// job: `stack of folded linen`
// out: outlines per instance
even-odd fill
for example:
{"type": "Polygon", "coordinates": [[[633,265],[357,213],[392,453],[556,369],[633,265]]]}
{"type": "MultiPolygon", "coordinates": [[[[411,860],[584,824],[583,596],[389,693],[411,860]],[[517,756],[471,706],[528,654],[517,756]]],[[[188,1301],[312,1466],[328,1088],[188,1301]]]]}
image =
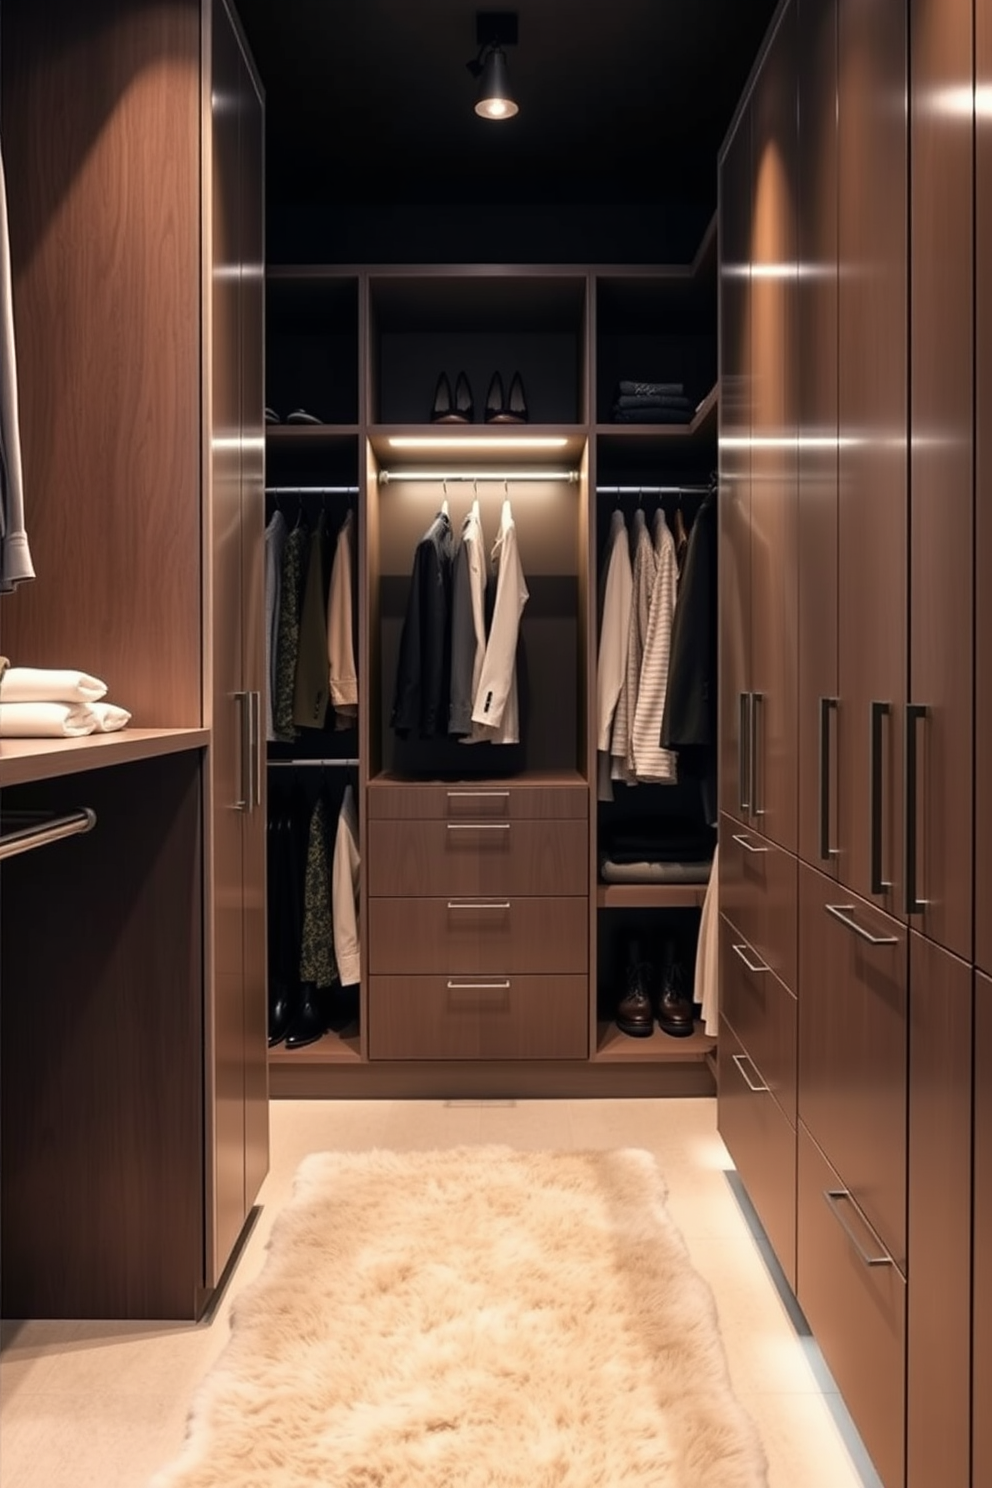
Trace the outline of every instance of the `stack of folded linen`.
{"type": "Polygon", "coordinates": [[[617,386],[612,412],[613,421],[623,423],[682,424],[691,422],[695,411],[680,382],[650,382],[621,380],[617,386]]]}
{"type": "Polygon", "coordinates": [[[82,672],[69,669],[46,669],[10,666],[0,657],[0,738],[72,738],[99,732],[110,732],[124,728],[131,718],[130,712],[105,700],[107,685],[99,679],[82,672]]]}

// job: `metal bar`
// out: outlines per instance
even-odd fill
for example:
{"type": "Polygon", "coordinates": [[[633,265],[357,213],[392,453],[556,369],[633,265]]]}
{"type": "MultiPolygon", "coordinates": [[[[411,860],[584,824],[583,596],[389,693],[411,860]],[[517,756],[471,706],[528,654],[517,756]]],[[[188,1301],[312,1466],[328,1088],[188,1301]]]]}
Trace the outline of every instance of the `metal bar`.
{"type": "Polygon", "coordinates": [[[249,693],[245,691],[235,691],[232,696],[239,709],[239,758],[238,767],[239,797],[233,804],[235,810],[247,812],[250,808],[251,748],[250,729],[250,712],[249,693]]]}
{"type": "Polygon", "coordinates": [[[764,973],[770,971],[770,967],[763,963],[753,963],[745,953],[749,949],[746,945],[738,944],[732,944],[732,949],[750,972],[755,973],[764,973]]]}
{"type": "Polygon", "coordinates": [[[759,762],[759,704],[764,702],[764,694],[754,691],[751,695],[750,719],[751,725],[750,754],[750,808],[753,816],[760,817],[766,815],[766,808],[758,806],[759,762]]]}
{"type": "Polygon", "coordinates": [[[269,768],[284,767],[291,767],[295,768],[306,767],[343,767],[358,768],[360,761],[356,758],[342,758],[314,759],[305,758],[301,759],[279,759],[267,761],[269,768]]]}
{"type": "Polygon", "coordinates": [[[262,801],[262,754],[261,691],[253,690],[249,696],[251,724],[251,734],[253,751],[252,774],[252,805],[260,808],[262,801]]]}
{"type": "Polygon", "coordinates": [[[565,481],[569,483],[578,483],[580,473],[576,470],[532,470],[512,469],[501,472],[490,471],[458,472],[443,470],[424,470],[415,468],[408,470],[380,470],[378,479],[381,484],[387,484],[391,481],[421,481],[458,483],[497,482],[508,484],[512,482],[522,482],[565,481]]]}
{"type": "Polygon", "coordinates": [[[491,830],[506,831],[510,830],[511,822],[473,822],[469,823],[455,822],[446,823],[447,830],[491,830]]]}
{"type": "Polygon", "coordinates": [[[738,752],[739,804],[741,812],[749,814],[751,808],[750,795],[751,771],[749,754],[751,729],[750,714],[752,694],[742,691],[739,695],[739,729],[738,752]]]}
{"type": "Polygon", "coordinates": [[[766,846],[754,846],[745,834],[732,834],[732,839],[750,853],[755,854],[760,854],[767,853],[770,849],[766,846]]]}
{"type": "Polygon", "coordinates": [[[745,1083],[753,1093],[766,1093],[769,1089],[766,1083],[754,1084],[748,1076],[743,1066],[745,1060],[750,1063],[757,1073],[757,1067],[753,1065],[753,1062],[748,1055],[732,1054],[732,1059],[745,1083]]]}
{"type": "Polygon", "coordinates": [[[96,825],[97,817],[92,808],[82,808],[78,811],[62,816],[52,817],[37,825],[22,827],[0,836],[0,860],[31,851],[70,836],[87,833],[96,825]]]}
{"type": "Polygon", "coordinates": [[[918,723],[928,717],[927,705],[906,704],[904,784],[905,788],[904,889],[904,908],[907,915],[924,913],[928,902],[917,895],[918,849],[918,723]]]}
{"type": "Polygon", "coordinates": [[[448,910],[469,910],[473,909],[494,910],[508,910],[512,907],[510,901],[450,900],[446,902],[448,910]]]}
{"type": "Polygon", "coordinates": [[[870,759],[869,763],[870,797],[870,887],[873,894],[882,894],[893,885],[883,878],[882,848],[883,820],[882,784],[883,762],[883,719],[889,714],[890,706],[887,702],[873,700],[870,705],[870,759]]]}
{"type": "Polygon", "coordinates": [[[644,486],[637,485],[625,486],[619,486],[597,485],[595,494],[636,495],[657,495],[708,494],[713,488],[708,485],[666,485],[644,486]]]}
{"type": "Polygon", "coordinates": [[[894,1264],[892,1257],[887,1253],[879,1237],[859,1210],[859,1216],[872,1237],[878,1244],[882,1255],[872,1256],[866,1252],[838,1206],[841,1200],[848,1200],[857,1208],[852,1196],[848,1190],[824,1190],[824,1197],[831,1211],[847,1235],[864,1264],[869,1268],[894,1264]]]}
{"type": "Polygon", "coordinates": [[[449,790],[446,793],[448,799],[457,798],[508,798],[510,794],[509,790],[495,790],[491,789],[477,790],[449,790]]]}
{"type": "Polygon", "coordinates": [[[831,712],[837,708],[839,700],[835,697],[820,697],[819,771],[820,775],[820,795],[819,852],[821,860],[829,861],[831,857],[837,855],[837,849],[830,847],[830,751],[831,733],[830,720],[831,712]]]}
{"type": "Polygon", "coordinates": [[[359,495],[359,487],[348,485],[299,485],[295,486],[265,486],[265,495],[302,495],[306,494],[321,495],[359,495]]]}
{"type": "Polygon", "coordinates": [[[866,930],[849,916],[855,912],[855,906],[851,904],[832,905],[828,904],[823,907],[827,912],[867,942],[875,946],[894,944],[898,944],[898,936],[875,936],[866,930]]]}

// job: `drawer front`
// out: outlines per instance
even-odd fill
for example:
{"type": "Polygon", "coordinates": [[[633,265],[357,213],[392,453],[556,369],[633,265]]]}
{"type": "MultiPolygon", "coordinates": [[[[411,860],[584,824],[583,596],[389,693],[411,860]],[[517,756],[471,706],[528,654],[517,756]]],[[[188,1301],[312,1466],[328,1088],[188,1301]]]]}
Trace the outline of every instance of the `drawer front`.
{"type": "Polygon", "coordinates": [[[769,1092],[758,1089],[764,1082],[725,1018],[721,1017],[718,1051],[719,1082],[718,1128],[790,1285],[795,1291],[796,1281],[796,1133],[769,1092]]]}
{"type": "Polygon", "coordinates": [[[368,906],[369,928],[369,968],[371,975],[451,972],[586,973],[588,965],[588,901],[587,897],[461,898],[370,898],[368,906]]]}
{"type": "Polygon", "coordinates": [[[414,820],[421,819],[464,820],[587,819],[589,812],[589,790],[585,784],[536,786],[479,782],[454,782],[450,784],[391,783],[373,784],[368,789],[368,815],[370,819],[414,820]]]}
{"type": "Polygon", "coordinates": [[[473,820],[371,821],[368,825],[368,891],[370,896],[454,896],[523,895],[583,896],[589,892],[588,826],[586,820],[473,820]]]}
{"type": "Polygon", "coordinates": [[[800,931],[799,1116],[904,1271],[906,1262],[907,1109],[908,1004],[907,987],[907,933],[905,927],[803,863],[800,869],[800,931]]]}
{"type": "Polygon", "coordinates": [[[721,1010],[745,1050],[760,1070],[762,1079],[776,1099],[789,1123],[794,1126],[796,1121],[797,1037],[797,1002],[791,991],[784,986],[731,924],[721,915],[720,926],[720,970],[721,1010]]]}
{"type": "Polygon", "coordinates": [[[382,1060],[513,1059],[586,1059],[588,1055],[588,979],[583,976],[369,976],[369,1058],[382,1060]]]}
{"type": "Polygon", "coordinates": [[[720,908],[760,957],[792,991],[797,989],[797,880],[798,862],[796,858],[750,829],[745,830],[727,816],[721,819],[719,865],[720,908]]]}
{"type": "Polygon", "coordinates": [[[885,1256],[854,1203],[842,1196],[847,1190],[800,1122],[798,1141],[798,1300],[878,1472],[885,1484],[904,1484],[906,1283],[895,1264],[868,1265],[867,1261],[885,1256]]]}

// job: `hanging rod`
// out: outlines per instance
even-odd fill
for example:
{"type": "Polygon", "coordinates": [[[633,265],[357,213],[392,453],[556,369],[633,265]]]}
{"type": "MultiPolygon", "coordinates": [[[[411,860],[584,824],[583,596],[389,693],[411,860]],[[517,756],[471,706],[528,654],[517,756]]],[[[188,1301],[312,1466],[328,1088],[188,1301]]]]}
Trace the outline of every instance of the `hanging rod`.
{"type": "Polygon", "coordinates": [[[597,485],[596,494],[662,495],[667,494],[679,495],[684,494],[708,494],[713,488],[709,485],[687,484],[682,485],[629,485],[621,486],[597,485]]]}
{"type": "Polygon", "coordinates": [[[265,495],[299,495],[303,494],[336,495],[357,495],[360,487],[351,485],[298,485],[296,486],[265,486],[265,495]]]}
{"type": "Polygon", "coordinates": [[[305,758],[305,759],[275,760],[268,760],[269,767],[333,767],[342,768],[346,767],[355,768],[359,767],[359,760],[347,758],[315,759],[305,758]]]}
{"type": "Polygon", "coordinates": [[[379,474],[380,484],[387,484],[391,481],[429,481],[437,483],[449,482],[453,483],[498,482],[506,484],[511,482],[564,481],[575,484],[579,479],[579,472],[575,470],[528,470],[514,469],[503,472],[484,471],[474,472],[455,472],[444,470],[431,470],[414,469],[397,471],[381,470],[379,474]]]}
{"type": "Polygon", "coordinates": [[[90,808],[82,808],[78,811],[62,816],[53,816],[22,827],[0,836],[0,860],[33,850],[70,836],[90,832],[97,822],[96,813],[90,808]]]}

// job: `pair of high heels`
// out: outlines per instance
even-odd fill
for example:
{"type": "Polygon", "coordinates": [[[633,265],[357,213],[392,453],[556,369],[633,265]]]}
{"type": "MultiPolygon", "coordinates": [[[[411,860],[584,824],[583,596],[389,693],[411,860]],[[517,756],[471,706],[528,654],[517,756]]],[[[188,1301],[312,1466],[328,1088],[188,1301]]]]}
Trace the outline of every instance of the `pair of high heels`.
{"type": "MultiPolygon", "coordinates": [[[[453,397],[447,373],[440,373],[436,387],[430,421],[437,423],[472,423],[474,416],[474,402],[469,382],[464,372],[459,372],[453,397]]],[[[485,422],[506,422],[519,423],[528,422],[529,416],[520,372],[514,373],[510,383],[508,397],[504,397],[502,378],[498,372],[493,374],[486,399],[485,422]]]]}

